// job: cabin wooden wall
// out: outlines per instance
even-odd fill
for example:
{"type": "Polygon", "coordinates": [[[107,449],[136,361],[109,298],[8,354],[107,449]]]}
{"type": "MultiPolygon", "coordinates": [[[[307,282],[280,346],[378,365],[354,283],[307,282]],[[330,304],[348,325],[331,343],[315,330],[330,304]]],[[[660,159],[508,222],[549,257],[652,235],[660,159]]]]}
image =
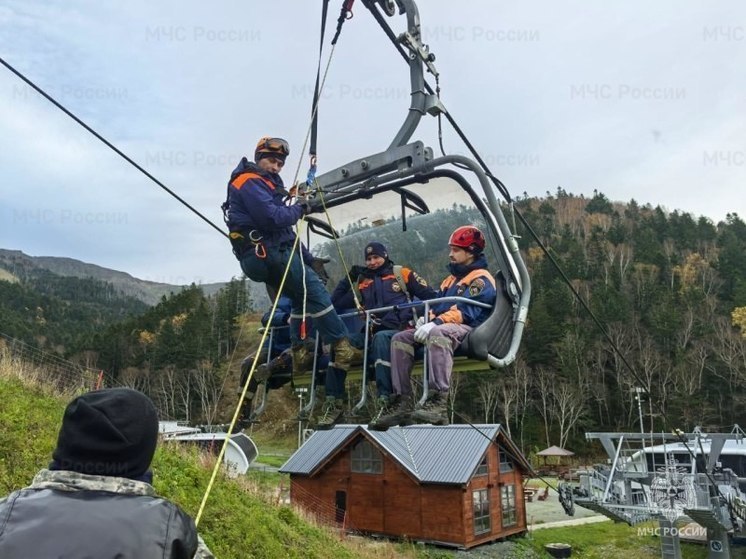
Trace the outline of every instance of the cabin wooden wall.
{"type": "Polygon", "coordinates": [[[470,547],[515,534],[525,532],[527,527],[525,503],[522,484],[523,477],[521,472],[515,464],[512,472],[500,473],[499,466],[499,450],[497,445],[492,444],[487,451],[488,467],[488,476],[473,476],[463,495],[463,506],[465,522],[465,546],[470,547]],[[474,536],[474,522],[472,495],[474,490],[489,489],[491,531],[474,536]],[[504,529],[502,525],[501,489],[503,485],[514,485],[515,489],[517,523],[504,529]]]}
{"type": "Polygon", "coordinates": [[[291,479],[291,498],[293,502],[329,521],[334,521],[334,505],[337,491],[345,491],[347,504],[346,527],[350,529],[412,539],[440,542],[469,547],[526,530],[526,518],[521,473],[516,467],[513,472],[500,475],[497,445],[491,445],[488,451],[489,475],[476,477],[466,486],[420,484],[407,472],[384,453],[383,474],[351,473],[350,446],[341,452],[312,477],[293,475],[291,479]],[[472,490],[487,487],[490,491],[491,532],[474,537],[472,490]],[[516,485],[517,525],[502,530],[500,487],[503,483],[516,485]]]}

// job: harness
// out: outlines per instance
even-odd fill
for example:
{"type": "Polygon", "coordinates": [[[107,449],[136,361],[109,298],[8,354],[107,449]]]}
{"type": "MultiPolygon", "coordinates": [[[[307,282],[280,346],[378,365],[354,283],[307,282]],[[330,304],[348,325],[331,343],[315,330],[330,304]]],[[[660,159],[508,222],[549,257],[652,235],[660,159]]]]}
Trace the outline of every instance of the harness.
{"type": "MultiPolygon", "coordinates": [[[[229,237],[234,255],[240,260],[245,251],[253,246],[256,257],[263,259],[267,257],[266,248],[263,242],[263,236],[260,231],[253,229],[241,229],[230,231],[229,237]]],[[[227,193],[226,200],[221,206],[224,220],[228,225],[229,213],[230,188],[233,187],[239,191],[249,179],[261,179],[268,187],[272,191],[276,190],[274,183],[265,177],[259,174],[251,172],[246,172],[235,177],[229,184],[227,188],[227,193]]]]}

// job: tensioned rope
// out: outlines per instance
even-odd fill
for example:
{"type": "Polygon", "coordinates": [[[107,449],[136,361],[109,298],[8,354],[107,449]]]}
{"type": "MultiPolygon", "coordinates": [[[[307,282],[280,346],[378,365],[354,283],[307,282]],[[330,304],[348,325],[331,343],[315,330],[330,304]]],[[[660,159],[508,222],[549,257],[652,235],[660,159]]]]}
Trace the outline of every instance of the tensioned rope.
{"type": "MultiPolygon", "coordinates": [[[[195,525],[199,525],[199,523],[219,470],[228,444],[228,439],[232,434],[248,389],[249,384],[254,375],[261,351],[256,351],[252,363],[235,410],[222,445],[195,519],[195,525]]],[[[336,41],[331,49],[320,85],[319,94],[315,98],[311,119],[300,153],[304,153],[313,129],[318,106],[328,74],[336,46],[336,41]]],[[[272,323],[286,279],[294,258],[291,255],[284,270],[270,314],[268,323],[272,323]]],[[[303,257],[301,247],[302,227],[305,222],[305,214],[296,225],[296,235],[290,255],[297,253],[302,262],[303,257]]],[[[302,264],[302,280],[304,292],[303,297],[303,322],[301,326],[301,338],[305,337],[305,322],[307,291],[305,266],[302,264]]],[[[259,348],[263,347],[270,329],[265,327],[259,343],[259,348]]],[[[299,158],[299,162],[295,172],[292,184],[296,186],[300,170],[302,158],[299,158]]],[[[296,191],[296,198],[300,198],[301,192],[296,191]]],[[[347,4],[342,9],[344,13],[347,4]]]]}
{"type": "Polygon", "coordinates": [[[228,237],[226,233],[181,197],[136,162],[81,119],[64,106],[0,56],[0,62],[14,74],[54,105],[75,121],[148,178],[158,186],[164,190],[222,235],[228,237]]]}
{"type": "MultiPolygon", "coordinates": [[[[562,268],[518,209],[514,207],[514,202],[507,188],[491,171],[448,110],[444,112],[448,121],[498,190],[510,205],[512,210],[550,261],[583,308],[587,312],[615,353],[620,358],[635,380],[644,388],[645,384],[643,380],[614,341],[604,326],[571,282],[562,268]]],[[[399,42],[388,24],[372,2],[364,1],[365,5],[372,14],[399,53],[405,60],[409,61],[409,56],[399,42]]],[[[674,433],[669,418],[661,408],[660,415],[665,425],[674,433]]],[[[682,439],[681,442],[693,459],[696,459],[694,452],[689,448],[687,441],[682,439]]],[[[721,498],[725,499],[714,481],[706,471],[705,473],[709,481],[717,490],[721,498]]],[[[424,84],[427,91],[431,95],[435,93],[428,81],[424,79],[424,84]]],[[[728,506],[732,515],[732,506],[728,502],[728,506]]],[[[645,388],[645,392],[650,398],[652,396],[645,388]]],[[[442,150],[442,137],[440,142],[442,150]]]]}

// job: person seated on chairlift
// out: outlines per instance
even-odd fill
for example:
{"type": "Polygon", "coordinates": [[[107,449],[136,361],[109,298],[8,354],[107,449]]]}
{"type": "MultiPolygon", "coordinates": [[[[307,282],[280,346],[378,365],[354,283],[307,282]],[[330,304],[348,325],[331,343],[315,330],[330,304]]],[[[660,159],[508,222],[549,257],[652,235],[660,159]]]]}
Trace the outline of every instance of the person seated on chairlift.
{"type": "MultiPolygon", "coordinates": [[[[442,302],[432,305],[429,317],[420,317],[415,330],[405,330],[394,335],[391,344],[391,367],[395,409],[390,413],[370,423],[369,428],[375,430],[387,430],[390,426],[420,423],[439,425],[448,425],[447,402],[453,364],[453,354],[470,331],[486,320],[490,314],[491,309],[465,303],[442,302]],[[425,403],[415,408],[410,379],[415,357],[416,347],[426,345],[428,357],[428,377],[429,391],[425,403]]],[[[451,273],[441,284],[437,297],[462,297],[491,305],[496,301],[496,281],[487,268],[487,263],[483,252],[485,248],[485,237],[478,228],[470,225],[457,228],[449,238],[449,263],[448,268],[451,273]]]]}
{"type": "MultiPolygon", "coordinates": [[[[437,292],[430,287],[425,279],[410,268],[395,265],[391,259],[385,245],[377,241],[370,241],[363,250],[365,266],[353,265],[348,276],[340,280],[332,295],[332,301],[338,312],[354,308],[355,294],[366,310],[405,304],[415,298],[423,300],[434,298],[437,292]]],[[[391,338],[404,328],[411,328],[414,324],[412,308],[385,310],[379,315],[373,315],[370,325],[368,364],[374,366],[378,400],[376,417],[389,412],[389,400],[392,393],[390,362],[391,338]]],[[[325,388],[326,398],[321,418],[316,422],[316,429],[328,429],[341,420],[344,414],[344,404],[346,371],[330,365],[327,371],[325,388]]],[[[361,350],[365,344],[365,330],[350,335],[350,343],[361,350]]]]}

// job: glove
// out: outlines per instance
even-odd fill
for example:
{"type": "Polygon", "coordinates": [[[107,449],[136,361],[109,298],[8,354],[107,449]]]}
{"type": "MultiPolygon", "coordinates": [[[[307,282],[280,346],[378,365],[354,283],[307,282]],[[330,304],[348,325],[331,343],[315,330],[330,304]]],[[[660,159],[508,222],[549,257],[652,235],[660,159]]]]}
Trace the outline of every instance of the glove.
{"type": "Polygon", "coordinates": [[[359,276],[367,270],[367,268],[363,266],[355,265],[353,265],[349,270],[349,278],[350,276],[352,282],[354,282],[358,277],[359,276]]]}
{"type": "Polygon", "coordinates": [[[430,332],[436,325],[434,322],[429,322],[422,325],[417,328],[414,334],[414,338],[416,342],[423,344],[425,343],[428,337],[430,332]]]}
{"type": "Polygon", "coordinates": [[[310,203],[306,200],[297,200],[296,205],[301,207],[302,211],[302,215],[306,215],[310,214],[313,210],[310,203]]]}
{"type": "Polygon", "coordinates": [[[317,275],[323,284],[326,285],[330,278],[324,266],[327,263],[331,260],[327,258],[316,258],[315,256],[311,262],[310,266],[317,275]]]}
{"type": "Polygon", "coordinates": [[[417,329],[424,325],[426,323],[425,316],[422,316],[418,318],[415,324],[415,329],[417,329]]]}

